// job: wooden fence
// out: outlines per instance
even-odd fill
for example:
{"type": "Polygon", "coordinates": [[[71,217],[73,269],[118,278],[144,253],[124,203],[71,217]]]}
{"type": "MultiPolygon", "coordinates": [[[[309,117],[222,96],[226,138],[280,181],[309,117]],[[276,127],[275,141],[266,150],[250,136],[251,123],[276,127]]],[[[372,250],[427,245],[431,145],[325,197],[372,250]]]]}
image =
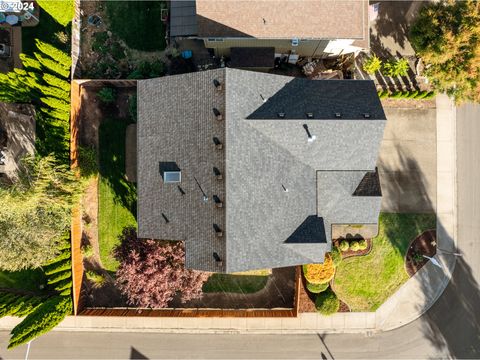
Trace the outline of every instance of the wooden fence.
{"type": "MultiPolygon", "coordinates": [[[[74,315],[85,316],[114,316],[163,317],[296,317],[298,313],[301,278],[301,268],[297,266],[295,277],[295,288],[294,303],[292,308],[263,309],[202,309],[198,308],[172,309],[147,309],[125,308],[89,308],[82,306],[81,291],[84,272],[83,259],[81,252],[82,228],[82,214],[80,205],[73,211],[72,224],[72,262],[74,315]]],[[[118,87],[131,87],[136,85],[137,80],[72,80],[71,87],[71,134],[70,155],[72,168],[77,168],[78,162],[79,123],[81,114],[82,88],[87,87],[101,88],[111,83],[118,87]]]]}
{"type": "MultiPolygon", "coordinates": [[[[82,228],[82,215],[81,206],[79,203],[74,209],[72,213],[71,235],[72,253],[72,277],[73,289],[72,293],[73,297],[73,303],[74,315],[77,315],[80,307],[80,297],[84,271],[83,262],[83,258],[81,252],[82,228]]],[[[78,166],[78,142],[79,138],[78,127],[78,123],[80,119],[81,105],[81,84],[77,81],[72,81],[71,86],[71,103],[70,138],[70,157],[72,170],[78,166]]]]}

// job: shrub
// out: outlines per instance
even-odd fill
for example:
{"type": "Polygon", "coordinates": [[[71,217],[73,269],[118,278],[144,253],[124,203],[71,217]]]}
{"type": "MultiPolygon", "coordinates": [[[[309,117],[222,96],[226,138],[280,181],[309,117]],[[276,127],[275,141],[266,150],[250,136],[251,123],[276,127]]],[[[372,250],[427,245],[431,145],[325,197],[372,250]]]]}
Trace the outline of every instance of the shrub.
{"type": "Polygon", "coordinates": [[[66,315],[70,314],[72,310],[72,303],[70,297],[56,296],[49,299],[39,306],[31,313],[19,324],[13,328],[8,346],[9,349],[13,348],[19,345],[27,342],[47,332],[53,328],[64,319],[66,315]]]}
{"type": "Polygon", "coordinates": [[[86,276],[88,280],[92,282],[95,286],[101,287],[105,282],[106,280],[105,276],[94,271],[90,270],[89,269],[86,273],[86,276]]]}
{"type": "Polygon", "coordinates": [[[102,89],[97,93],[97,96],[102,103],[108,104],[112,103],[116,101],[116,93],[115,89],[107,87],[106,87],[102,89]]]}
{"type": "Polygon", "coordinates": [[[368,244],[366,240],[364,239],[363,239],[358,242],[359,250],[366,250],[368,248],[368,244]]]}
{"type": "Polygon", "coordinates": [[[94,251],[92,246],[90,245],[86,245],[81,248],[81,251],[83,258],[89,258],[93,256],[94,255],[94,251]]]}
{"type": "Polygon", "coordinates": [[[132,95],[129,99],[129,113],[132,120],[132,121],[137,122],[137,95],[132,95]]]}
{"type": "Polygon", "coordinates": [[[384,91],[380,91],[379,90],[378,95],[380,99],[384,99],[388,97],[389,97],[390,94],[388,90],[382,90],[384,91]]]}
{"type": "Polygon", "coordinates": [[[436,95],[437,94],[433,91],[431,91],[427,93],[424,97],[424,99],[431,99],[435,97],[436,95]]]}
{"type": "Polygon", "coordinates": [[[350,246],[348,242],[349,241],[343,240],[342,240],[339,245],[339,249],[344,252],[349,250],[350,246]]]}
{"type": "Polygon", "coordinates": [[[382,63],[382,61],[375,55],[373,55],[373,56],[369,58],[364,62],[363,66],[363,70],[369,74],[373,74],[381,69],[382,63]]]}
{"type": "Polygon", "coordinates": [[[390,60],[384,64],[382,72],[385,75],[390,77],[405,76],[408,74],[409,66],[408,60],[407,60],[403,58],[402,59],[396,60],[390,60]]]}
{"type": "Polygon", "coordinates": [[[350,244],[350,248],[352,251],[356,251],[360,250],[360,246],[358,241],[352,241],[350,244]]]}
{"type": "Polygon", "coordinates": [[[334,246],[333,248],[332,246],[332,251],[330,252],[333,262],[334,266],[336,267],[341,263],[342,259],[342,257],[340,249],[338,247],[334,246]]]}
{"type": "Polygon", "coordinates": [[[409,93],[407,96],[407,98],[408,98],[412,99],[416,97],[419,91],[417,90],[410,92],[409,93]]]}
{"type": "Polygon", "coordinates": [[[420,91],[415,98],[416,99],[423,99],[426,95],[427,97],[428,92],[429,91],[427,91],[423,90],[425,91],[420,91]]]}
{"type": "Polygon", "coordinates": [[[165,64],[160,60],[156,60],[151,62],[144,61],[138,64],[133,72],[129,74],[128,79],[143,79],[159,77],[165,74],[165,64]]]}
{"type": "Polygon", "coordinates": [[[307,282],[306,287],[309,292],[316,294],[320,293],[324,291],[329,287],[329,283],[319,284],[312,284],[307,282]]]}
{"type": "Polygon", "coordinates": [[[317,311],[323,315],[332,315],[338,311],[340,306],[340,302],[338,298],[334,292],[330,289],[327,290],[317,295],[315,302],[315,306],[317,311]]]}
{"type": "Polygon", "coordinates": [[[334,277],[335,271],[335,267],[330,253],[326,253],[324,261],[322,264],[309,264],[303,266],[303,271],[305,278],[309,283],[314,284],[322,284],[327,283],[334,277]]]}
{"type": "Polygon", "coordinates": [[[401,58],[395,62],[394,71],[395,76],[406,76],[410,67],[407,59],[403,58],[401,58]]]}
{"type": "Polygon", "coordinates": [[[80,171],[80,175],[87,178],[96,175],[98,172],[97,153],[94,147],[84,147],[80,146],[78,149],[78,167],[80,171]]]}

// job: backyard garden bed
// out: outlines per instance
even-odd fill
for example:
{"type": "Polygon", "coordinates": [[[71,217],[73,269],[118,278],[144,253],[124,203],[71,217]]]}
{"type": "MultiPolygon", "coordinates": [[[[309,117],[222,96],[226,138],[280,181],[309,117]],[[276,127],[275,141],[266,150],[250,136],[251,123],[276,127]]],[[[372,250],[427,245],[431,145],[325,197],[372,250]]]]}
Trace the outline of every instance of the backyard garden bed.
{"type": "Polygon", "coordinates": [[[163,72],[163,65],[166,60],[164,53],[166,46],[165,36],[166,32],[166,22],[162,21],[162,17],[165,13],[167,6],[165,1],[85,1],[81,3],[82,14],[82,33],[80,57],[80,63],[83,78],[101,78],[106,79],[127,78],[143,63],[153,67],[146,70],[147,74],[135,77],[152,77],[161,76],[163,72]]]}

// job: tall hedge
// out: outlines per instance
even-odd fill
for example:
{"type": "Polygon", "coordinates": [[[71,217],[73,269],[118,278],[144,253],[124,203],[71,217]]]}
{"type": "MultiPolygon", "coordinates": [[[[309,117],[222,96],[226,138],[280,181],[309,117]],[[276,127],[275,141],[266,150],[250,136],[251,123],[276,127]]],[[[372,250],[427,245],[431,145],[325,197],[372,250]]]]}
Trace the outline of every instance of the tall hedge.
{"type": "Polygon", "coordinates": [[[74,16],[74,4],[73,0],[37,0],[37,2],[43,10],[49,14],[60,24],[64,26],[68,25],[72,20],[74,16]]]}
{"type": "Polygon", "coordinates": [[[19,324],[11,331],[11,336],[8,347],[10,349],[27,342],[51,330],[63,320],[66,316],[72,312],[72,302],[70,297],[64,296],[55,296],[46,301],[30,314],[19,324]]]}

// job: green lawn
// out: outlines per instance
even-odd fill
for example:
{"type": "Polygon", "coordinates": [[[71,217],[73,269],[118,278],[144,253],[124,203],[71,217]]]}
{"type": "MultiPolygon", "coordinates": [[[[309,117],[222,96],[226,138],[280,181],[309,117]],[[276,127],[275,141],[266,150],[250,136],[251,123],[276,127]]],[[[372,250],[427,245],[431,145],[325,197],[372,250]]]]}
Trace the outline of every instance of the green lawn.
{"type": "Polygon", "coordinates": [[[404,266],[404,258],[409,242],[422,232],[436,227],[436,219],[435,214],[399,214],[381,213],[379,221],[379,235],[373,239],[373,247],[371,252],[365,256],[347,258],[338,266],[334,283],[334,287],[338,297],[349,305],[352,311],[374,311],[408,279],[404,266]]]}
{"type": "Polygon", "coordinates": [[[31,270],[26,270],[14,272],[0,271],[0,288],[17,289],[26,290],[35,292],[40,293],[41,291],[40,286],[45,284],[46,279],[43,273],[40,269],[31,270]]]}
{"type": "Polygon", "coordinates": [[[212,292],[248,293],[254,293],[264,288],[268,280],[268,276],[256,276],[240,275],[218,274],[213,274],[203,286],[203,292],[207,293],[212,292]]]}
{"type": "Polygon", "coordinates": [[[145,51],[159,51],[164,50],[166,46],[165,35],[165,26],[161,20],[161,9],[166,7],[165,1],[106,1],[106,8],[111,31],[119,36],[130,48],[145,51]]]}
{"type": "Polygon", "coordinates": [[[113,248],[119,243],[119,238],[124,228],[132,226],[136,227],[136,188],[134,184],[125,180],[125,134],[126,128],[129,122],[124,120],[107,120],[101,123],[99,131],[99,138],[100,142],[99,157],[100,172],[99,181],[98,232],[99,238],[100,256],[105,269],[111,271],[115,271],[118,266],[118,262],[113,258],[112,253],[113,248]]]}

